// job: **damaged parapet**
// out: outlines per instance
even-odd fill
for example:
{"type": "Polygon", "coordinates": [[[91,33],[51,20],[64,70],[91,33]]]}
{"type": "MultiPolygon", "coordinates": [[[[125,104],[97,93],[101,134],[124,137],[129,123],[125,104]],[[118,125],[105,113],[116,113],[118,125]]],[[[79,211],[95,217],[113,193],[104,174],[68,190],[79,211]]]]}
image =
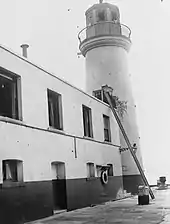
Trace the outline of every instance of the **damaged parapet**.
{"type": "Polygon", "coordinates": [[[101,92],[102,91],[105,91],[109,93],[112,99],[112,101],[113,105],[117,112],[119,116],[119,118],[123,119],[124,114],[127,113],[127,103],[128,103],[127,101],[123,101],[119,99],[119,97],[112,93],[114,92],[112,87],[111,87],[107,85],[103,85],[102,88],[101,92]]]}

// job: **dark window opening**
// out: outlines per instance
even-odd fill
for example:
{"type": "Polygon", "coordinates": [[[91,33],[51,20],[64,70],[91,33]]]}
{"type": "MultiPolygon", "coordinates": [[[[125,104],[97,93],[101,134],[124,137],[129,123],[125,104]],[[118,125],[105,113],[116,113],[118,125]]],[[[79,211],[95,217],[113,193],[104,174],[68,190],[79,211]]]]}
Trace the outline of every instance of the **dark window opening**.
{"type": "Polygon", "coordinates": [[[107,164],[109,168],[108,169],[108,176],[113,176],[113,165],[111,164],[107,164]]]}
{"type": "Polygon", "coordinates": [[[103,10],[101,11],[99,11],[98,14],[98,21],[105,21],[106,20],[105,15],[105,11],[103,10]]]}
{"type": "Polygon", "coordinates": [[[89,163],[91,162],[87,163],[87,178],[94,177],[95,177],[95,170],[94,163],[89,163]]]}
{"type": "Polygon", "coordinates": [[[100,90],[95,90],[97,91],[93,91],[93,95],[97,98],[101,100],[103,100],[102,93],[102,91],[100,90]]]}
{"type": "Polygon", "coordinates": [[[48,95],[48,104],[49,120],[49,126],[60,130],[63,130],[63,126],[62,111],[62,106],[61,95],[50,90],[49,89],[47,93],[48,95]]]}
{"type": "Polygon", "coordinates": [[[22,161],[18,160],[14,160],[16,159],[12,160],[3,160],[2,163],[3,177],[3,181],[5,181],[18,182],[23,181],[23,166],[22,161]]]}
{"type": "Polygon", "coordinates": [[[116,22],[114,23],[118,23],[118,19],[119,20],[117,13],[116,15],[115,12],[111,11],[111,21],[116,22]]]}
{"type": "Polygon", "coordinates": [[[15,119],[19,119],[19,110],[18,91],[18,78],[13,76],[0,73],[0,116],[2,116],[11,118],[15,119]]]}
{"type": "Polygon", "coordinates": [[[97,177],[101,177],[102,170],[102,166],[100,165],[96,165],[96,169],[97,177]]]}
{"type": "Polygon", "coordinates": [[[105,95],[103,91],[104,90],[97,90],[93,91],[94,98],[95,97],[104,102],[108,104],[109,104],[105,95]]]}
{"type": "Polygon", "coordinates": [[[110,118],[108,116],[104,115],[103,115],[104,129],[104,141],[111,142],[111,138],[110,125],[110,118]]]}
{"type": "Polygon", "coordinates": [[[91,109],[83,105],[82,107],[83,111],[83,116],[84,132],[84,136],[91,137],[93,137],[92,124],[92,120],[91,109]]]}

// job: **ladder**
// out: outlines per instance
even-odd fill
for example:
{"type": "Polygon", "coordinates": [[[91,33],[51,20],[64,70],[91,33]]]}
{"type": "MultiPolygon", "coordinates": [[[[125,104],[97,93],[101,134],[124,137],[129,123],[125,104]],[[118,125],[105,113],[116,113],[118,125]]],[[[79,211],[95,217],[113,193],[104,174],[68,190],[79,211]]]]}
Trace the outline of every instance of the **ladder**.
{"type": "Polygon", "coordinates": [[[134,154],[133,147],[131,145],[130,141],[127,135],[123,126],[115,109],[115,104],[114,100],[112,96],[112,91],[114,90],[106,85],[101,87],[107,100],[110,106],[114,116],[122,133],[129,150],[134,160],[141,175],[142,179],[144,183],[149,189],[149,193],[152,199],[156,198],[155,197],[151,189],[147,180],[140,164],[135,153],[134,154]]]}

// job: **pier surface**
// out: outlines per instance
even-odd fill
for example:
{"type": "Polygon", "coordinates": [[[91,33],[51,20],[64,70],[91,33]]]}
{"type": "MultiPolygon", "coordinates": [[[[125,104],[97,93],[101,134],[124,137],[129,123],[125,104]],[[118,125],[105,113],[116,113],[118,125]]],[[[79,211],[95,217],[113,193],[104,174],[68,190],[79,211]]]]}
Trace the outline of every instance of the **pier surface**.
{"type": "Polygon", "coordinates": [[[154,189],[153,191],[155,195],[155,199],[150,201],[150,205],[138,205],[138,197],[136,196],[116,201],[108,202],[104,204],[94,206],[63,213],[54,215],[54,216],[28,223],[35,224],[94,224],[115,224],[113,223],[122,224],[151,224],[149,223],[156,224],[165,224],[170,223],[170,187],[165,190],[158,190],[154,189]]]}

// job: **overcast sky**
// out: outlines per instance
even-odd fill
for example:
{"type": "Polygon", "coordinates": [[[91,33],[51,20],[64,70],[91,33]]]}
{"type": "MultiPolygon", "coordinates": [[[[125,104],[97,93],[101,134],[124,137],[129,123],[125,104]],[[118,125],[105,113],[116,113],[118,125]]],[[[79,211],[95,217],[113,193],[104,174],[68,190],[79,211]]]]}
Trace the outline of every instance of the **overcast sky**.
{"type": "MultiPolygon", "coordinates": [[[[151,183],[155,183],[160,175],[166,175],[170,183],[170,146],[169,142],[170,138],[170,133],[169,129],[170,125],[170,102],[169,98],[170,94],[170,27],[170,1],[152,0],[109,0],[105,2],[117,4],[119,6],[121,15],[121,22],[129,26],[132,31],[132,40],[133,44],[129,56],[129,61],[131,77],[135,101],[136,101],[138,122],[141,140],[141,147],[146,173],[151,183]]],[[[77,35],[80,30],[85,27],[85,18],[84,14],[87,8],[97,2],[97,0],[35,0],[0,0],[1,9],[0,18],[1,35],[0,36],[0,43],[18,53],[21,53],[20,44],[27,42],[30,46],[28,53],[28,58],[37,64],[56,75],[61,77],[80,88],[84,89],[85,85],[85,60],[82,55],[79,59],[77,53],[79,52],[77,35]]]]}

